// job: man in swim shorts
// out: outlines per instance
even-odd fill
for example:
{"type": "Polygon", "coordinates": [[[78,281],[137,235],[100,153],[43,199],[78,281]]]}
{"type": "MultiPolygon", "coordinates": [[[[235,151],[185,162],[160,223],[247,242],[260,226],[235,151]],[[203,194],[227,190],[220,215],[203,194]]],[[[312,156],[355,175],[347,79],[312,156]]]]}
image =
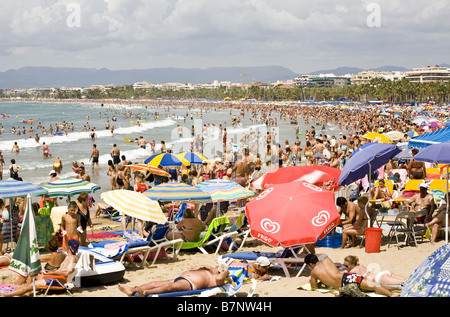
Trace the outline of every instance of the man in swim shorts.
{"type": "Polygon", "coordinates": [[[120,150],[115,143],[113,146],[113,148],[110,153],[111,156],[113,160],[113,164],[117,167],[121,160],[120,159],[120,150]]]}
{"type": "Polygon", "coordinates": [[[118,285],[120,291],[121,291],[129,296],[133,296],[136,292],[139,297],[146,296],[152,294],[157,294],[201,289],[205,289],[224,285],[226,279],[229,273],[225,266],[221,267],[217,266],[214,267],[205,265],[192,270],[184,272],[174,279],[161,281],[156,281],[137,286],[128,287],[122,284],[118,285]]]}
{"type": "Polygon", "coordinates": [[[361,275],[354,273],[346,273],[340,272],[330,258],[327,257],[319,261],[319,260],[315,254],[308,254],[305,258],[305,263],[313,270],[311,271],[310,284],[312,289],[319,289],[319,281],[327,286],[334,288],[337,290],[343,286],[353,283],[357,285],[362,291],[374,291],[379,294],[391,297],[398,296],[401,294],[394,294],[384,287],[374,283],[368,283],[361,275]]]}

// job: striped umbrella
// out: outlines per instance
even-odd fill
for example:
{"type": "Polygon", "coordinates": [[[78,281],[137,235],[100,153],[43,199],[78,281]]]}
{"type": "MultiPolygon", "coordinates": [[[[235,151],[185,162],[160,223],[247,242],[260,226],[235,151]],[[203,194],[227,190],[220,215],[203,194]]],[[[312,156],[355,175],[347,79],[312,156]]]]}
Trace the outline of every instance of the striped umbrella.
{"type": "Polygon", "coordinates": [[[47,194],[48,190],[42,187],[35,185],[31,183],[10,179],[6,180],[0,181],[0,197],[7,198],[25,197],[29,194],[36,196],[47,194]]]}
{"type": "Polygon", "coordinates": [[[184,164],[189,165],[189,161],[183,161],[175,155],[171,153],[158,153],[160,154],[155,154],[151,156],[144,161],[145,164],[149,164],[158,167],[159,165],[164,166],[180,166],[184,164]]]}
{"type": "Polygon", "coordinates": [[[46,195],[48,197],[55,197],[66,196],[70,199],[70,196],[77,195],[83,192],[92,193],[102,188],[98,185],[81,179],[71,178],[66,178],[62,179],[59,179],[42,186],[49,191],[46,195]]]}
{"type": "Polygon", "coordinates": [[[112,190],[101,194],[101,199],[120,212],[131,217],[145,221],[153,222],[159,224],[163,224],[167,222],[166,218],[160,207],[159,203],[150,199],[141,193],[128,190],[112,190]]]}
{"type": "Polygon", "coordinates": [[[149,172],[156,175],[165,176],[170,177],[170,174],[167,172],[163,170],[152,165],[146,164],[132,164],[128,165],[124,165],[129,167],[132,169],[139,171],[145,172],[149,172]]]}
{"type": "Polygon", "coordinates": [[[207,202],[211,200],[211,195],[200,189],[196,187],[189,185],[181,183],[173,182],[168,183],[164,183],[154,187],[144,192],[143,194],[153,200],[158,201],[196,201],[202,203],[207,202]]]}
{"type": "Polygon", "coordinates": [[[198,188],[210,194],[212,201],[235,201],[239,199],[243,199],[251,197],[255,195],[254,192],[243,187],[237,183],[233,181],[226,180],[220,179],[214,179],[205,181],[197,185],[197,189],[198,188]]]}
{"type": "Polygon", "coordinates": [[[208,161],[208,165],[209,163],[209,162],[206,157],[204,157],[201,153],[195,152],[184,152],[177,154],[177,156],[180,160],[184,161],[183,160],[187,161],[191,164],[202,164],[204,160],[208,161]]]}

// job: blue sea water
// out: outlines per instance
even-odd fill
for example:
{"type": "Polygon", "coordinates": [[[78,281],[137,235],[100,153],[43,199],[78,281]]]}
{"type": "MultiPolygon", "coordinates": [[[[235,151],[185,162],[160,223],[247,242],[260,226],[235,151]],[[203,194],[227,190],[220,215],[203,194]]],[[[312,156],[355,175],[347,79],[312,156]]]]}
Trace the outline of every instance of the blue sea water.
{"type": "MultiPolygon", "coordinates": [[[[168,148],[172,148],[175,153],[188,150],[193,138],[190,133],[192,125],[199,131],[205,124],[217,127],[221,124],[227,130],[229,138],[236,137],[241,133],[246,133],[251,129],[260,129],[263,125],[251,121],[248,113],[242,117],[237,109],[212,108],[207,111],[200,107],[162,107],[154,106],[78,102],[41,102],[22,101],[18,102],[0,102],[0,123],[4,130],[0,137],[0,146],[5,162],[3,169],[3,179],[9,178],[8,166],[13,158],[22,169],[19,174],[25,181],[40,185],[47,183],[50,179],[49,173],[52,169],[54,157],[59,156],[64,164],[60,178],[73,177],[72,161],[84,162],[91,181],[102,186],[102,190],[94,195],[110,189],[109,176],[106,175],[107,164],[113,144],[117,144],[123,155],[134,163],[141,163],[152,154],[150,146],[142,149],[135,143],[125,141],[125,138],[135,139],[142,136],[149,141],[155,140],[157,152],[161,139],[165,141],[168,148]],[[48,130],[50,125],[60,124],[64,122],[74,126],[74,131],[68,131],[67,135],[45,136],[38,127],[38,122],[48,130]],[[100,170],[91,169],[89,159],[94,143],[100,151],[100,170]],[[50,158],[44,158],[42,152],[43,141],[47,144],[52,155],[50,158]],[[240,117],[242,125],[234,129],[231,126],[232,116],[240,117]],[[11,133],[12,126],[21,131],[25,128],[26,133],[19,135],[11,133]],[[11,152],[14,142],[18,144],[20,153],[11,152]],[[92,141],[89,130],[96,128],[96,138],[92,141]],[[104,127],[107,121],[114,127],[114,133],[104,127]],[[183,129],[183,135],[179,136],[177,128],[179,124],[183,129]],[[37,133],[41,139],[38,144],[34,138],[37,133]],[[140,127],[137,123],[137,116],[140,116],[140,127]],[[112,121],[114,115],[118,121],[112,121]],[[29,133],[31,126],[34,131],[29,133]]],[[[279,114],[275,114],[278,122],[278,138],[282,146],[287,139],[292,144],[296,138],[294,125],[282,119],[279,114]]],[[[310,122],[306,128],[303,119],[299,118],[300,131],[304,134],[300,137],[301,144],[305,145],[304,131],[314,124],[310,122]]],[[[216,129],[208,128],[207,139],[221,142],[216,129]]],[[[334,126],[328,125],[320,133],[337,136],[339,130],[334,126]]]]}

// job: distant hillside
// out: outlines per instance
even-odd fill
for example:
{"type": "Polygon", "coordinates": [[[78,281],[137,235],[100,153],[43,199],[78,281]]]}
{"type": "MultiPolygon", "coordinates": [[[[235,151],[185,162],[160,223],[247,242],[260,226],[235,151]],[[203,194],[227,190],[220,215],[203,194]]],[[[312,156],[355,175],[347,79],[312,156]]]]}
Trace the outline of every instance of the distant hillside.
{"type": "Polygon", "coordinates": [[[384,66],[380,67],[367,69],[358,68],[354,67],[341,67],[333,69],[316,71],[309,74],[314,75],[327,74],[331,74],[331,73],[337,76],[340,76],[348,74],[355,74],[365,70],[384,71],[390,71],[388,72],[397,71],[407,71],[412,70],[404,67],[394,66],[384,66]]]}
{"type": "Polygon", "coordinates": [[[211,83],[215,80],[222,81],[228,81],[235,83],[244,81],[244,73],[247,82],[275,82],[278,80],[287,80],[295,78],[297,74],[286,68],[277,66],[263,66],[259,67],[217,67],[205,69],[163,68],[120,70],[114,71],[109,69],[75,68],[33,67],[23,67],[19,69],[5,71],[0,73],[0,89],[46,87],[88,87],[92,85],[109,85],[132,84],[136,82],[146,81],[150,83],[157,84],[168,83],[172,82],[198,84],[207,83],[211,83]]]}

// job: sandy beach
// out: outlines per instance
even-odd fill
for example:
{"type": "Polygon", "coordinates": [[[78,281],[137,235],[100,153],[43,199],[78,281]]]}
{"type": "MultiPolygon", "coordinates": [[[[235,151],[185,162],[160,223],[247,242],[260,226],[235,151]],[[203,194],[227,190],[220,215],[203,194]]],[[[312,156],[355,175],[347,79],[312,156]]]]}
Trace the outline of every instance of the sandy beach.
{"type": "MultiPolygon", "coordinates": [[[[387,244],[388,240],[384,237],[379,253],[366,253],[364,247],[357,246],[352,248],[340,249],[321,247],[316,247],[316,253],[325,253],[337,264],[342,264],[346,256],[355,255],[360,259],[360,263],[366,266],[371,265],[379,265],[380,270],[387,270],[408,277],[423,260],[446,242],[441,240],[432,245],[427,239],[419,243],[417,248],[412,244],[405,247],[401,243],[401,249],[396,248],[395,239],[389,248],[387,244]]],[[[160,259],[156,261],[155,265],[142,268],[127,268],[122,284],[131,285],[136,285],[155,280],[163,280],[177,277],[183,271],[203,265],[217,265],[218,255],[211,254],[205,255],[198,251],[181,251],[176,260],[170,254],[168,259],[160,259]]],[[[253,297],[260,299],[272,297],[335,297],[334,294],[315,291],[307,291],[298,289],[299,287],[309,283],[310,271],[307,267],[299,277],[295,277],[298,271],[295,267],[290,269],[291,278],[287,278],[280,267],[272,267],[269,272],[273,276],[280,276],[279,280],[258,282],[253,297]]],[[[119,290],[117,284],[110,285],[100,285],[96,287],[72,288],[73,297],[128,297],[119,290]]],[[[278,250],[250,236],[245,245],[240,251],[262,251],[273,252],[278,250]]],[[[113,229],[120,229],[118,222],[114,222],[106,218],[93,218],[95,232],[100,232],[100,228],[110,225],[113,229]]],[[[12,284],[17,275],[6,267],[0,270],[0,284],[12,284]]],[[[252,283],[245,283],[236,297],[246,297],[252,283]]],[[[58,292],[48,296],[69,297],[68,293],[58,292]]],[[[220,252],[220,254],[228,254],[231,252],[220,252]]],[[[224,294],[219,294],[218,297],[224,297],[224,294]]]]}

